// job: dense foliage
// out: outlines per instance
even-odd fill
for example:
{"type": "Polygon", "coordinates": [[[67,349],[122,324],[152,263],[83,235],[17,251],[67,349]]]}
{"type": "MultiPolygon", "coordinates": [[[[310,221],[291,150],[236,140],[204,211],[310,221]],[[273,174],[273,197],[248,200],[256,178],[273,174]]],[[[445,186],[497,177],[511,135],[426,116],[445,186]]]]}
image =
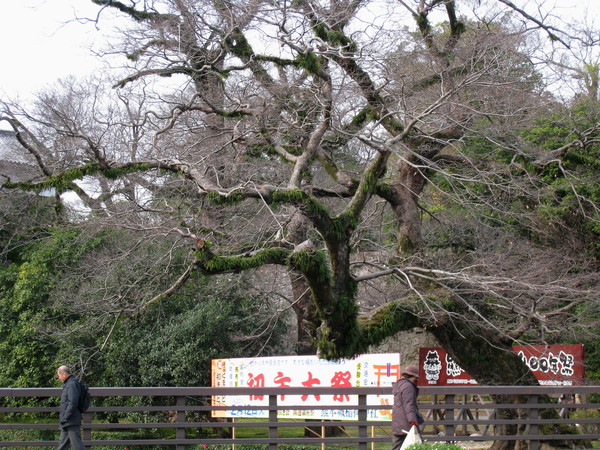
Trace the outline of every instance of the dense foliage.
{"type": "Polygon", "coordinates": [[[49,300],[50,294],[56,287],[64,270],[71,261],[78,259],[82,252],[92,251],[97,242],[91,239],[80,245],[73,245],[73,241],[77,238],[77,233],[69,230],[47,230],[37,244],[30,244],[21,250],[18,260],[7,266],[0,268],[0,308],[3,312],[0,318],[0,385],[13,387],[48,386],[54,375],[55,362],[53,358],[60,346],[53,337],[44,334],[45,324],[52,321],[65,323],[77,320],[77,316],[69,313],[59,305],[53,305],[49,300]]]}
{"type": "MultiPolygon", "coordinates": [[[[108,386],[123,386],[210,385],[210,360],[216,358],[268,354],[279,348],[284,324],[273,320],[271,308],[260,295],[252,293],[247,287],[251,280],[245,279],[233,281],[229,278],[197,280],[193,288],[184,289],[165,303],[150,306],[144,311],[95,326],[102,318],[92,311],[81,309],[79,301],[96,288],[99,280],[88,279],[76,268],[89,259],[98,261],[105,250],[116,245],[126,246],[127,236],[117,232],[104,232],[91,236],[76,229],[50,229],[12,256],[18,259],[0,269],[0,308],[3,312],[0,318],[0,385],[7,387],[41,387],[55,384],[55,368],[61,364],[68,364],[89,383],[108,386]],[[108,328],[114,328],[110,340],[105,344],[106,334],[98,334],[99,329],[108,334],[108,328]]],[[[116,278],[124,274],[113,266],[116,278]]],[[[101,281],[107,283],[109,276],[101,281]]],[[[126,283],[121,276],[119,282],[126,283]]]]}
{"type": "Polygon", "coordinates": [[[526,140],[539,147],[550,156],[555,149],[567,147],[563,154],[557,155],[544,167],[538,168],[543,181],[547,183],[548,188],[542,192],[540,201],[537,207],[541,218],[546,224],[538,235],[546,234],[550,239],[550,244],[554,245],[568,236],[569,242],[573,247],[587,253],[595,258],[600,260],[600,212],[597,208],[597,204],[600,199],[600,132],[597,128],[597,122],[600,111],[600,103],[589,99],[581,100],[568,110],[538,119],[534,126],[524,131],[523,135],[526,140]]]}

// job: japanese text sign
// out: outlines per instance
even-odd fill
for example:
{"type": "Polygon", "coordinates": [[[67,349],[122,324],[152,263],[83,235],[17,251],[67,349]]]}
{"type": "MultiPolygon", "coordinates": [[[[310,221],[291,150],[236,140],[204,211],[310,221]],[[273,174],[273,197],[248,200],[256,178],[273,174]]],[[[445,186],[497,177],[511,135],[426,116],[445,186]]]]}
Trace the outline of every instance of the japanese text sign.
{"type": "MultiPolygon", "coordinates": [[[[513,346],[513,349],[527,365],[541,385],[582,385],[584,381],[584,345],[531,345],[529,346],[513,346]]],[[[477,385],[476,381],[466,372],[440,347],[419,348],[419,366],[420,376],[419,385],[436,385],[440,386],[455,385],[477,385]]]]}
{"type": "MultiPolygon", "coordinates": [[[[400,377],[400,356],[397,352],[390,354],[366,354],[349,360],[329,361],[313,356],[291,356],[256,358],[217,359],[212,361],[212,387],[370,387],[389,386],[400,377]]],[[[358,412],[350,408],[358,402],[356,395],[279,395],[277,404],[295,406],[330,405],[343,406],[348,405],[349,409],[301,410],[280,410],[277,416],[291,418],[338,419],[358,420],[358,412]]],[[[261,395],[227,396],[213,396],[212,403],[217,406],[232,406],[231,410],[213,411],[213,417],[268,417],[268,410],[244,410],[239,407],[246,406],[268,406],[268,397],[261,395]]],[[[374,395],[367,398],[367,404],[390,405],[390,410],[368,410],[369,420],[391,420],[392,396],[374,395]]]]}

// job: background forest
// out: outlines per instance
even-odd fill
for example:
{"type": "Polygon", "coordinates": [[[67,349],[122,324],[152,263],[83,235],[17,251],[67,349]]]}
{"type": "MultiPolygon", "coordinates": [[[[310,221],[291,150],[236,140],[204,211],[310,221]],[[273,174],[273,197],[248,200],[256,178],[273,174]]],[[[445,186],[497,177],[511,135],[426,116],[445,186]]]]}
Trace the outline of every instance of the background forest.
{"type": "Polygon", "coordinates": [[[527,384],[536,382],[510,348],[515,344],[585,343],[588,381],[600,380],[599,303],[600,219],[600,36],[597,28],[564,22],[543,4],[518,5],[502,0],[303,0],[299,1],[227,0],[159,0],[140,2],[91,0],[99,9],[92,21],[120,20],[120,39],[107,44],[104,56],[111,64],[93,79],[67,79],[40,93],[32,105],[2,98],[0,115],[4,161],[0,167],[0,387],[52,386],[57,364],[70,363],[90,384],[108,386],[209,385],[211,358],[316,353],[331,360],[363,353],[400,332],[421,328],[433,334],[455,360],[482,384],[527,384]]]}

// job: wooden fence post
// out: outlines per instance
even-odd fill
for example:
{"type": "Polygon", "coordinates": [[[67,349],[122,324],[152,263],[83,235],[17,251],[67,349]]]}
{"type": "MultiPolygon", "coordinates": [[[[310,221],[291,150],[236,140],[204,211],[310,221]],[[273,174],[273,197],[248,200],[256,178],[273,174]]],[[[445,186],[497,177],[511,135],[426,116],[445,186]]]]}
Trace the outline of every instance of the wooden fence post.
{"type": "MultiPolygon", "coordinates": [[[[536,406],[536,408],[532,408],[528,410],[528,418],[534,420],[539,419],[539,410],[536,406]]],[[[529,424],[529,435],[539,435],[539,424],[529,424]]],[[[540,441],[536,439],[537,440],[530,440],[530,444],[529,449],[532,450],[538,450],[540,446],[540,441]]],[[[531,394],[528,397],[528,403],[532,404],[538,403],[539,399],[537,395],[531,394]]]]}
{"type": "MultiPolygon", "coordinates": [[[[176,412],[176,424],[185,423],[186,421],[186,412],[178,409],[176,412]]],[[[186,427],[176,427],[176,439],[186,440],[186,427]]],[[[182,396],[176,396],[176,406],[178,407],[186,405],[186,398],[183,394],[182,396]]],[[[176,444],[176,450],[185,450],[185,444],[176,444]]]]}
{"type": "Polygon", "coordinates": [[[87,411],[82,414],[82,426],[83,430],[82,437],[84,441],[85,449],[89,450],[92,448],[89,443],[92,437],[91,435],[92,431],[90,426],[92,421],[92,412],[87,411]]]}
{"type": "MultiPolygon", "coordinates": [[[[278,421],[278,410],[276,409],[277,405],[277,395],[271,394],[269,397],[269,422],[273,423],[278,421]]],[[[276,439],[278,436],[278,430],[277,426],[269,426],[269,439],[276,439]]],[[[276,450],[278,447],[277,443],[269,442],[269,450],[276,450]]]]}
{"type": "MultiPolygon", "coordinates": [[[[455,394],[445,394],[445,402],[446,406],[444,410],[444,420],[449,421],[454,421],[454,408],[451,407],[455,402],[455,394]]],[[[455,426],[451,424],[451,425],[446,424],[444,428],[445,430],[446,436],[455,436],[455,426]]]]}
{"type": "MultiPolygon", "coordinates": [[[[358,421],[366,423],[363,425],[359,425],[358,430],[358,437],[362,438],[368,438],[368,428],[366,424],[367,418],[367,408],[366,410],[367,400],[367,396],[364,394],[358,394],[358,403],[359,407],[366,407],[364,408],[358,410],[358,421]]],[[[366,439],[363,442],[362,439],[359,443],[359,450],[367,450],[367,443],[366,439]]]]}

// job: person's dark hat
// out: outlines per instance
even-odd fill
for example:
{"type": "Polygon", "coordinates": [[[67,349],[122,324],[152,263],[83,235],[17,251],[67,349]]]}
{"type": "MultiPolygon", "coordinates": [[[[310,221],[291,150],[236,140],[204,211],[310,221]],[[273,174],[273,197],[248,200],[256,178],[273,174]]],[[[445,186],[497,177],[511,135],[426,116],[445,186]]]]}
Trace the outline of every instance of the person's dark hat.
{"type": "Polygon", "coordinates": [[[403,375],[407,375],[419,378],[419,371],[417,366],[415,365],[408,365],[402,370],[401,374],[403,375]]]}

